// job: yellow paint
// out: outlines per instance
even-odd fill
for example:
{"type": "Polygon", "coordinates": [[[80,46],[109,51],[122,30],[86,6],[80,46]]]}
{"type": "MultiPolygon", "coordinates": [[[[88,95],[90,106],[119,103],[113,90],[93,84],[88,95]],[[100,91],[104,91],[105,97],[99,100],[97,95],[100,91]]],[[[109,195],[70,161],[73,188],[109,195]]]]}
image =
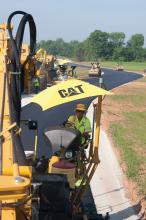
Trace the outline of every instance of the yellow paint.
{"type": "MultiPolygon", "coordinates": [[[[27,177],[31,177],[32,175],[32,167],[30,166],[19,166],[19,172],[21,176],[27,177]]],[[[6,175],[10,175],[8,176],[13,175],[13,171],[12,166],[10,167],[5,167],[3,170],[3,174],[6,175]]]]}
{"type": "Polygon", "coordinates": [[[98,101],[96,105],[96,114],[95,118],[96,116],[95,122],[96,122],[95,137],[93,144],[94,150],[93,161],[96,163],[100,162],[99,161],[99,157],[98,153],[99,143],[100,127],[101,112],[102,102],[102,96],[99,96],[98,99],[98,101]]]}
{"type": "MultiPolygon", "coordinates": [[[[9,41],[7,34],[7,29],[6,25],[0,25],[0,80],[0,111],[2,108],[2,103],[4,96],[5,98],[4,107],[4,111],[3,126],[2,131],[1,133],[3,142],[2,143],[2,174],[0,177],[0,200],[2,204],[9,203],[13,202],[11,203],[17,202],[25,197],[25,198],[29,196],[30,194],[30,189],[31,185],[30,178],[20,177],[24,180],[21,182],[16,182],[16,181],[15,177],[20,175],[19,171],[20,172],[25,175],[29,177],[31,177],[31,170],[27,167],[23,168],[19,167],[17,163],[13,163],[12,145],[12,141],[10,131],[17,124],[11,124],[9,115],[10,115],[9,109],[8,90],[7,85],[5,90],[5,97],[3,93],[4,87],[4,77],[6,72],[9,73],[10,69],[10,63],[9,56],[11,52],[11,49],[9,41]]],[[[24,215],[21,213],[18,218],[17,208],[11,208],[13,207],[5,208],[7,207],[2,207],[1,214],[1,219],[4,220],[24,220],[24,215]]],[[[31,213],[31,209],[29,206],[29,210],[28,212],[24,205],[22,208],[25,213],[31,213]]],[[[10,79],[11,75],[9,74],[8,78],[10,79]]]]}
{"type": "MultiPolygon", "coordinates": [[[[4,129],[1,133],[0,131],[0,136],[3,136],[5,132],[6,133],[8,130],[9,132],[12,128],[16,127],[16,123],[13,123],[13,124],[9,126],[5,131],[4,129]]],[[[5,120],[7,120],[10,118],[6,117],[5,120]],[[6,119],[6,118],[7,118],[8,119],[6,119]]]]}
{"type": "Polygon", "coordinates": [[[54,173],[63,174],[67,175],[67,177],[69,184],[71,188],[75,188],[75,168],[66,169],[58,168],[52,166],[52,172],[50,173],[54,173]]]}
{"type": "Polygon", "coordinates": [[[0,24],[0,29],[4,30],[5,32],[7,29],[7,24],[0,24]]]}
{"type": "Polygon", "coordinates": [[[28,178],[22,177],[22,178],[24,181],[20,183],[16,183],[15,178],[16,177],[10,176],[0,176],[0,194],[1,194],[5,191],[10,192],[8,191],[12,191],[14,192],[19,190],[20,192],[20,190],[23,191],[30,185],[30,180],[28,178]]]}
{"type": "Polygon", "coordinates": [[[57,62],[58,65],[62,65],[67,64],[71,62],[69,59],[58,59],[57,62]]]}
{"type": "Polygon", "coordinates": [[[16,201],[22,199],[26,197],[26,192],[24,193],[17,191],[19,192],[15,191],[15,192],[12,191],[8,193],[7,192],[3,192],[5,193],[1,195],[0,193],[0,200],[3,201],[4,204],[5,201],[10,202],[11,199],[12,201],[12,199],[16,201]]]}
{"type": "Polygon", "coordinates": [[[8,209],[3,209],[2,212],[1,219],[4,220],[16,220],[16,211],[13,207],[13,210],[12,208],[10,209],[6,208],[8,209]]]}
{"type": "Polygon", "coordinates": [[[19,167],[17,163],[13,163],[13,176],[15,177],[19,176],[19,167]]]}
{"type": "Polygon", "coordinates": [[[52,164],[53,164],[59,161],[60,160],[59,157],[55,156],[52,156],[50,160],[47,162],[49,162],[48,167],[48,173],[51,173],[52,171],[52,164]]]}
{"type": "Polygon", "coordinates": [[[86,82],[80,80],[74,79],[69,79],[71,80],[64,81],[61,83],[48,88],[37,95],[31,99],[31,103],[32,102],[36,103],[41,106],[42,110],[44,111],[55,106],[60,105],[64,103],[71,102],[75,100],[83,99],[89,97],[96,97],[99,95],[110,95],[111,93],[105,90],[92,85],[86,82]],[[72,96],[72,92],[75,92],[74,96],[73,94],[72,96]]]}
{"type": "MultiPolygon", "coordinates": [[[[4,133],[2,133],[3,135],[3,139],[5,140],[2,145],[2,170],[6,167],[12,167],[12,146],[11,139],[10,139],[6,137],[10,137],[10,133],[8,129],[11,127],[9,116],[8,98],[7,91],[6,89],[4,108],[4,112],[3,129],[4,133]]],[[[6,25],[2,25],[0,28],[3,31],[0,31],[0,49],[1,47],[0,54],[0,110],[2,107],[2,101],[4,97],[3,93],[4,83],[4,74],[6,71],[6,65],[8,70],[9,70],[9,65],[5,59],[6,58],[4,57],[9,55],[9,41],[7,36],[6,25]]]]}
{"type": "MultiPolygon", "coordinates": [[[[24,83],[24,89],[27,94],[29,94],[31,92],[32,82],[32,78],[34,77],[35,73],[35,60],[31,59],[29,59],[27,63],[25,65],[24,83]]],[[[27,58],[29,54],[29,50],[30,50],[28,45],[27,44],[23,44],[22,46],[21,55],[21,63],[24,64],[24,63],[27,58]]]]}

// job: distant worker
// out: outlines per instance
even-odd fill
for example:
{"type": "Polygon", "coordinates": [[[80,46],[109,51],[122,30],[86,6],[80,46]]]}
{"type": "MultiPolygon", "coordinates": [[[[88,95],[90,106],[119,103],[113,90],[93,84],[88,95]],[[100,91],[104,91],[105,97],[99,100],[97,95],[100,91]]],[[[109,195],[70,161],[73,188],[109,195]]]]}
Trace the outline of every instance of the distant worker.
{"type": "Polygon", "coordinates": [[[76,66],[71,66],[71,68],[68,72],[68,75],[72,77],[76,77],[76,70],[75,72],[76,66]]]}
{"type": "Polygon", "coordinates": [[[101,72],[102,72],[100,63],[98,61],[97,63],[98,75],[99,76],[101,76],[101,72]]]}
{"type": "Polygon", "coordinates": [[[33,85],[35,94],[37,94],[39,92],[40,88],[40,82],[38,77],[36,75],[33,80],[33,85]]]}
{"type": "Polygon", "coordinates": [[[91,63],[91,68],[92,70],[96,70],[97,68],[97,63],[96,65],[93,61],[93,63],[91,63]]]}
{"type": "Polygon", "coordinates": [[[86,139],[90,136],[91,128],[90,120],[86,117],[86,110],[87,110],[85,105],[83,104],[77,104],[75,110],[75,115],[71,115],[68,119],[67,124],[76,129],[80,131],[82,135],[82,144],[85,143],[86,139]]]}
{"type": "Polygon", "coordinates": [[[72,77],[76,77],[76,71],[75,73],[76,66],[71,66],[72,77]]]}
{"type": "Polygon", "coordinates": [[[59,80],[62,81],[67,80],[68,77],[67,72],[67,66],[63,65],[58,65],[59,69],[57,71],[57,75],[59,80]]]}

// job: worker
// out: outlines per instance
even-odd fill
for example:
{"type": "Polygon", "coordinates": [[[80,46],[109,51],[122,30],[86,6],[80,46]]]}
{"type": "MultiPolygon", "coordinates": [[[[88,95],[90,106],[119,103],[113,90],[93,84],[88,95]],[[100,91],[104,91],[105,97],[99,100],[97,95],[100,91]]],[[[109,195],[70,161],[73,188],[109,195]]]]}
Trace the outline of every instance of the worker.
{"type": "Polygon", "coordinates": [[[33,84],[35,93],[36,94],[39,92],[40,88],[40,82],[37,76],[35,76],[33,80],[33,84]]]}
{"type": "Polygon", "coordinates": [[[99,76],[101,76],[101,72],[102,72],[100,63],[98,61],[97,63],[98,75],[99,76]]]}
{"type": "Polygon", "coordinates": [[[71,115],[68,119],[67,124],[76,129],[80,131],[82,135],[82,144],[85,143],[86,139],[90,136],[91,128],[90,120],[86,117],[86,110],[87,110],[85,105],[83,104],[77,104],[75,108],[76,115],[75,113],[75,115],[71,115]]]}
{"type": "Polygon", "coordinates": [[[97,65],[93,62],[92,64],[91,62],[91,70],[93,70],[97,69],[97,65]]]}
{"type": "Polygon", "coordinates": [[[75,77],[76,75],[76,71],[75,73],[76,66],[71,66],[71,71],[72,75],[70,76],[75,77]]]}

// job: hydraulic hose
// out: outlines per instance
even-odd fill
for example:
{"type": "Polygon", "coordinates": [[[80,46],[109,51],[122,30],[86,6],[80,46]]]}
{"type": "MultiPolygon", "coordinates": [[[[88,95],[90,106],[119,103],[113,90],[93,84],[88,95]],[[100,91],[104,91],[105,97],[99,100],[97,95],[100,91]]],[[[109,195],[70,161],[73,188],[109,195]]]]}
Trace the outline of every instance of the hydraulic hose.
{"type": "MultiPolygon", "coordinates": [[[[10,39],[11,53],[11,70],[10,68],[11,74],[9,83],[9,87],[11,98],[11,102],[12,100],[10,119],[11,123],[12,123],[16,122],[19,127],[20,125],[21,103],[21,95],[23,91],[24,83],[24,73],[25,73],[23,64],[22,66],[21,63],[21,56],[22,46],[25,28],[27,23],[29,24],[30,38],[30,51],[28,57],[26,58],[25,65],[29,59],[33,56],[35,55],[36,45],[36,26],[32,16],[22,11],[14,11],[9,17],[7,22],[7,26],[10,39]],[[16,15],[20,15],[24,16],[22,17],[17,30],[16,35],[14,38],[12,32],[11,24],[12,18],[16,15]]],[[[13,162],[18,162],[18,164],[22,166],[27,164],[26,159],[24,152],[23,147],[20,136],[20,134],[15,134],[15,131],[12,131],[13,141],[13,162]]]]}
{"type": "Polygon", "coordinates": [[[20,63],[21,51],[25,28],[27,23],[29,24],[30,36],[30,52],[28,56],[29,58],[33,56],[35,54],[36,46],[36,26],[32,16],[22,11],[16,11],[11,14],[8,19],[7,23],[8,31],[10,38],[10,43],[12,48],[11,63],[12,61],[11,70],[12,74],[11,81],[12,91],[13,111],[13,121],[16,121],[19,126],[20,121],[21,103],[21,93],[23,92],[24,78],[24,74],[23,67],[20,63]],[[16,15],[23,15],[23,16],[20,22],[17,30],[15,40],[12,33],[11,22],[12,18],[16,15]]]}

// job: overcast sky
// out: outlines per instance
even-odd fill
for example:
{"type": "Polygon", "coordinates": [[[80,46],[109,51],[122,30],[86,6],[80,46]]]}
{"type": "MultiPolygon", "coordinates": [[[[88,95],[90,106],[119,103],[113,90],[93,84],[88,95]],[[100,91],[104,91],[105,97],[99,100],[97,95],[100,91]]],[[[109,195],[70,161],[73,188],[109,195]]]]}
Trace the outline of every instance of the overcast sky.
{"type": "MultiPolygon", "coordinates": [[[[27,12],[31,14],[34,18],[37,28],[37,41],[50,39],[55,40],[58,38],[62,38],[66,41],[76,40],[83,41],[88,37],[90,33],[98,29],[99,30],[107,32],[125,32],[127,40],[131,35],[136,33],[140,33],[144,35],[146,42],[146,0],[40,0],[1,0],[0,9],[0,23],[6,22],[8,17],[10,13],[16,10],[22,10],[27,12]]],[[[24,37],[27,39],[27,36],[24,37]]]]}

